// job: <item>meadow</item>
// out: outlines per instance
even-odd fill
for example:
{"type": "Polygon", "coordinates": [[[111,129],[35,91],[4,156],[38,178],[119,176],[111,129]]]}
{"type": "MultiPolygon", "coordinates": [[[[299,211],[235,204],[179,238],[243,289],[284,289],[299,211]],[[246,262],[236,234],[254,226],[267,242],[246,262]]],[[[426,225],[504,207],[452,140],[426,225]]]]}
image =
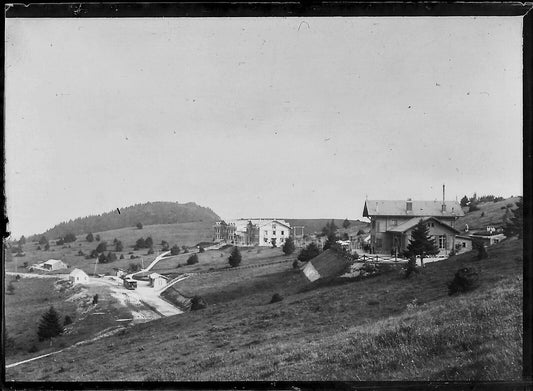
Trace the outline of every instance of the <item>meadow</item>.
{"type": "MultiPolygon", "coordinates": [[[[406,279],[396,270],[363,280],[314,286],[312,290],[303,276],[288,263],[285,268],[260,276],[242,275],[237,278],[230,272],[215,273],[223,283],[209,291],[215,279],[204,285],[192,279],[187,289],[192,293],[203,292],[208,298],[208,308],[129,327],[116,335],[46,358],[6,370],[6,379],[63,381],[90,380],[167,380],[171,381],[204,380],[520,380],[522,356],[522,240],[509,240],[488,248],[489,258],[478,262],[474,253],[467,253],[427,265],[419,274],[406,279]],[[457,270],[464,267],[474,268],[480,275],[480,287],[472,292],[449,296],[446,285],[457,270]],[[284,296],[284,301],[269,304],[274,291],[284,296]],[[136,365],[132,358],[137,355],[151,365],[136,365]],[[60,374],[49,369],[58,366],[62,368],[60,374]]],[[[252,271],[260,268],[241,269],[252,271]]]]}

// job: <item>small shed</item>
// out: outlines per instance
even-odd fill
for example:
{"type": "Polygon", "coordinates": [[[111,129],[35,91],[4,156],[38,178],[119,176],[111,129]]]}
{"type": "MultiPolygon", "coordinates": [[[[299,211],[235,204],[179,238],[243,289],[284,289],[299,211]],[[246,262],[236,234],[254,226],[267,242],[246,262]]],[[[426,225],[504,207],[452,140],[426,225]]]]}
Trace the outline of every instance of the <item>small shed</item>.
{"type": "Polygon", "coordinates": [[[125,270],[118,268],[113,268],[113,269],[115,272],[115,276],[120,278],[121,277],[126,275],[127,274],[125,270]]]}
{"type": "Polygon", "coordinates": [[[153,273],[149,275],[150,286],[156,289],[160,289],[167,285],[167,277],[161,275],[157,273],[153,273]]]}
{"type": "Polygon", "coordinates": [[[455,238],[455,249],[457,254],[459,254],[470,251],[473,249],[472,243],[472,239],[470,236],[462,235],[457,235],[455,238]]]}
{"type": "Polygon", "coordinates": [[[76,268],[69,275],[69,280],[73,282],[73,284],[77,284],[79,283],[83,284],[89,282],[89,277],[85,272],[81,270],[76,268]]]}
{"type": "Polygon", "coordinates": [[[331,249],[329,249],[307,262],[306,266],[303,268],[303,272],[307,279],[312,282],[321,278],[339,276],[343,274],[349,269],[350,263],[342,255],[331,249]]]}
{"type": "Polygon", "coordinates": [[[50,260],[43,262],[42,265],[43,268],[50,271],[64,269],[68,267],[69,266],[60,260],[50,259],[50,260]]]}

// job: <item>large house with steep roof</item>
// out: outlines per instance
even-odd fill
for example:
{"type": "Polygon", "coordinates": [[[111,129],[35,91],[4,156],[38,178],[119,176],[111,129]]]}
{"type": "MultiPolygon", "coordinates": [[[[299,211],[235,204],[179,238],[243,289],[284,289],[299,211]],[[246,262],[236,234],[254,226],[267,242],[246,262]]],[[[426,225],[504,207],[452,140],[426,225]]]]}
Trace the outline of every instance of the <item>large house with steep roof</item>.
{"type": "Polygon", "coordinates": [[[392,254],[399,254],[407,248],[414,228],[421,219],[426,222],[429,229],[429,233],[435,240],[441,254],[447,254],[455,248],[455,236],[460,233],[455,227],[456,219],[465,215],[458,201],[414,201],[408,198],[406,201],[400,200],[366,200],[363,211],[363,216],[371,220],[370,245],[373,253],[392,254]]]}

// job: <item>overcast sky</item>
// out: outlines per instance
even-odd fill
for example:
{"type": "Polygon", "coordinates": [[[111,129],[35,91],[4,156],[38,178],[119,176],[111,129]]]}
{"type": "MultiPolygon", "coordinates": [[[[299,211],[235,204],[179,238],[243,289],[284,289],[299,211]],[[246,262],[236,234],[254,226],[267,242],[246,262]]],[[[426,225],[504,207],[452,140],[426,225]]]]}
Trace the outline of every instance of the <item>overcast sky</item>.
{"type": "Polygon", "coordinates": [[[222,217],[361,218],[364,199],[442,199],[442,184],[446,184],[448,200],[476,193],[508,196],[522,193],[522,17],[433,17],[343,18],[206,18],[84,19],[6,19],[6,104],[5,108],[6,190],[9,228],[15,237],[39,233],[62,221],[149,201],[192,201],[212,209],[222,217]]]}

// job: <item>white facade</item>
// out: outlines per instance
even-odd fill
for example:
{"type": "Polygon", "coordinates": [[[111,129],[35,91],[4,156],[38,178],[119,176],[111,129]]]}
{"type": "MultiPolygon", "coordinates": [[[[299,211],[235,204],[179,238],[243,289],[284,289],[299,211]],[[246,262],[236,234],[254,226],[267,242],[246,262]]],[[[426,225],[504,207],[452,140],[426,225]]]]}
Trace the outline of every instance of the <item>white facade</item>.
{"type": "Polygon", "coordinates": [[[275,243],[276,246],[283,246],[286,240],[290,235],[290,226],[286,223],[279,220],[271,220],[259,226],[259,246],[271,246],[275,243]]]}
{"type": "Polygon", "coordinates": [[[60,260],[51,259],[42,263],[42,265],[43,268],[49,270],[58,270],[67,268],[67,264],[66,264],[60,260]]]}
{"type": "Polygon", "coordinates": [[[83,271],[79,269],[74,269],[69,275],[69,280],[73,282],[75,284],[82,283],[80,284],[88,283],[89,281],[89,276],[83,271]]]}

